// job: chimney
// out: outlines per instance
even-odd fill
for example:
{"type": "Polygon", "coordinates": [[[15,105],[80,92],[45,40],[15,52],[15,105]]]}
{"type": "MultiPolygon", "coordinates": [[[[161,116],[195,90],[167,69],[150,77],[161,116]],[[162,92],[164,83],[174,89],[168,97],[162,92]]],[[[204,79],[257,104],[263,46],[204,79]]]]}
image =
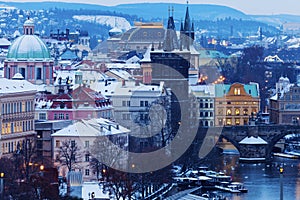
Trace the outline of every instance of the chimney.
{"type": "Polygon", "coordinates": [[[122,80],[122,86],[125,86],[126,84],[126,82],[123,78],[122,80]]]}
{"type": "Polygon", "coordinates": [[[140,84],[140,82],[137,78],[135,81],[135,86],[139,86],[140,84]]]}
{"type": "Polygon", "coordinates": [[[108,125],[108,130],[111,131],[111,125],[108,125]]]}
{"type": "Polygon", "coordinates": [[[116,129],[120,130],[119,129],[119,124],[117,124],[116,127],[116,129]]]}

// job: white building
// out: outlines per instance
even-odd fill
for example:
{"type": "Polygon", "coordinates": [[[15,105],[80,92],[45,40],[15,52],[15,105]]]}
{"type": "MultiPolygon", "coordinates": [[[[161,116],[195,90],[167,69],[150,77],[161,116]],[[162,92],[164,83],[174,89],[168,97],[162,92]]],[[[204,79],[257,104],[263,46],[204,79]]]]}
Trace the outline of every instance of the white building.
{"type": "Polygon", "coordinates": [[[193,85],[189,86],[191,94],[192,95],[196,98],[199,104],[199,108],[197,112],[198,114],[198,118],[201,126],[214,126],[214,112],[215,114],[214,107],[215,89],[215,85],[211,84],[209,85],[193,85]]]}
{"type": "MultiPolygon", "coordinates": [[[[123,81],[122,82],[112,81],[108,81],[96,82],[89,87],[94,90],[100,92],[110,99],[114,108],[114,120],[132,131],[131,135],[141,138],[151,137],[163,128],[168,135],[169,125],[170,123],[165,122],[170,119],[170,112],[171,92],[164,87],[164,82],[161,82],[160,85],[146,85],[142,84],[137,81],[123,81]],[[150,111],[159,108],[163,108],[155,111],[156,113],[161,111],[164,114],[159,116],[163,122],[156,119],[154,115],[150,115],[150,111]]],[[[139,143],[139,148],[147,147],[150,144],[146,141],[139,143]]]]}
{"type": "MultiPolygon", "coordinates": [[[[108,139],[124,149],[128,148],[128,136],[130,131],[116,123],[110,121],[106,119],[100,118],[101,119],[82,120],[78,121],[71,125],[52,134],[53,154],[53,159],[56,161],[59,159],[59,151],[62,146],[64,141],[71,142],[72,145],[77,144],[79,149],[78,152],[81,158],[75,158],[77,163],[73,166],[73,170],[82,172],[83,178],[84,181],[97,180],[96,173],[93,173],[93,169],[90,163],[91,158],[95,158],[109,166],[112,163],[108,163],[113,156],[112,155],[116,156],[114,159],[118,161],[112,166],[122,166],[124,167],[127,163],[127,156],[123,153],[128,151],[116,152],[108,152],[110,145],[107,143],[104,143],[108,145],[102,146],[101,147],[95,146],[95,141],[107,142],[108,139]],[[99,154],[95,152],[95,148],[99,150],[99,154]]],[[[59,175],[63,176],[67,175],[68,171],[67,167],[58,162],[56,162],[56,167],[57,165],[59,171],[59,175]]]]}

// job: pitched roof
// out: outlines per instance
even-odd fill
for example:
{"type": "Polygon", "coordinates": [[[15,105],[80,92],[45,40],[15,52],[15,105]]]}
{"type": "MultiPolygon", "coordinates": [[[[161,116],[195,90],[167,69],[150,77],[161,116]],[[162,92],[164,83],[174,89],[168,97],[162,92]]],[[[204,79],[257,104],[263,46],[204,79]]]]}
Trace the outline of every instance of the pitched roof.
{"type": "Polygon", "coordinates": [[[106,119],[101,118],[97,118],[97,119],[84,120],[80,120],[71,125],[56,132],[51,135],[53,137],[90,137],[103,136],[121,134],[128,133],[131,131],[124,127],[117,124],[106,119]]]}

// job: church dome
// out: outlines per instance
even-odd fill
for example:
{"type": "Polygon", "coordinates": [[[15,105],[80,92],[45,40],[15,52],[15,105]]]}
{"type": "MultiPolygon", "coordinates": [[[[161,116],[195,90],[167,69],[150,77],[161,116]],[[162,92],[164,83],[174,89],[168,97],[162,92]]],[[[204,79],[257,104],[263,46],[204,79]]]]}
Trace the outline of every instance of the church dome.
{"type": "Polygon", "coordinates": [[[46,45],[45,44],[38,36],[34,35],[24,35],[17,38],[10,47],[7,55],[7,59],[26,60],[30,59],[37,60],[41,60],[50,59],[50,53],[46,45]]]}

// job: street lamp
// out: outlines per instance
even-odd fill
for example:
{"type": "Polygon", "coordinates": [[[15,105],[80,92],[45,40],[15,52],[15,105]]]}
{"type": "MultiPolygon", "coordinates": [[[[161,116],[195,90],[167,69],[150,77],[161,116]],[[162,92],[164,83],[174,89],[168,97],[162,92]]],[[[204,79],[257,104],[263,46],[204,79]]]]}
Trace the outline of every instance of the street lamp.
{"type": "Polygon", "coordinates": [[[284,171],[283,164],[281,164],[279,168],[280,176],[280,200],[283,200],[283,179],[282,181],[283,177],[283,173],[284,171]]]}
{"type": "Polygon", "coordinates": [[[1,197],[3,200],[4,196],[4,176],[5,176],[4,172],[1,172],[0,175],[0,187],[1,197]]]}

